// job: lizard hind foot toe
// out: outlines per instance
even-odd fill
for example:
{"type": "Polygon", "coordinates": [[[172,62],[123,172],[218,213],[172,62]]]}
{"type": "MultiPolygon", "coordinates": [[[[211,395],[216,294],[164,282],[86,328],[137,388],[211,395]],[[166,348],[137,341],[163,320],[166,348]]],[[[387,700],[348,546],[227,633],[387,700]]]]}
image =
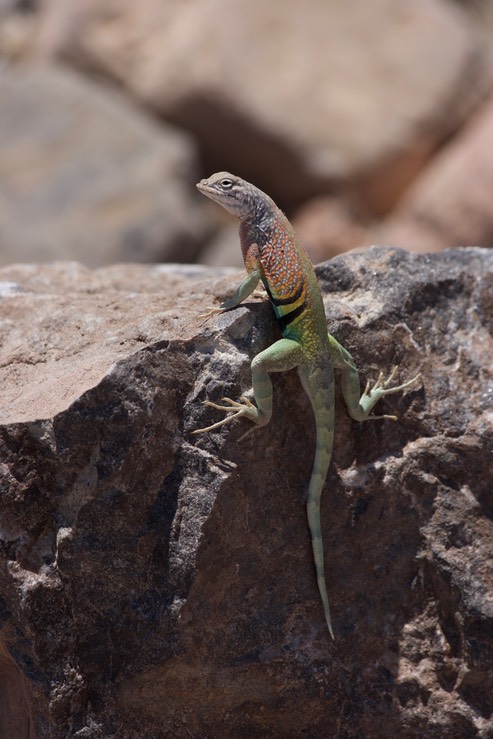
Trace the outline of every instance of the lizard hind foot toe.
{"type": "MultiPolygon", "coordinates": [[[[217,429],[237,418],[245,417],[257,424],[258,422],[258,411],[256,407],[247,397],[242,397],[240,400],[244,402],[236,401],[228,397],[223,397],[221,400],[229,405],[223,405],[207,400],[204,401],[204,405],[221,411],[226,414],[226,417],[215,423],[207,427],[193,430],[191,433],[195,435],[217,429]]],[[[255,426],[241,436],[240,439],[241,440],[257,427],[255,426]]]]}
{"type": "Polygon", "coordinates": [[[205,312],[198,315],[197,318],[202,319],[199,326],[201,326],[210,318],[216,315],[218,315],[224,312],[224,310],[216,305],[207,307],[205,312]]]}
{"type": "Polygon", "coordinates": [[[389,387],[389,385],[392,381],[398,368],[397,364],[392,370],[388,378],[382,384],[382,389],[385,395],[400,392],[406,388],[416,383],[421,377],[421,372],[419,372],[412,378],[396,386],[389,387]]]}
{"type": "Polygon", "coordinates": [[[239,437],[237,441],[241,442],[259,428],[259,426],[258,425],[254,425],[246,431],[239,437]]]}
{"type": "Polygon", "coordinates": [[[224,397],[220,400],[224,403],[228,403],[228,405],[223,405],[207,400],[204,401],[204,405],[220,410],[227,413],[232,413],[236,412],[237,408],[242,406],[238,403],[227,397],[224,397]]]}

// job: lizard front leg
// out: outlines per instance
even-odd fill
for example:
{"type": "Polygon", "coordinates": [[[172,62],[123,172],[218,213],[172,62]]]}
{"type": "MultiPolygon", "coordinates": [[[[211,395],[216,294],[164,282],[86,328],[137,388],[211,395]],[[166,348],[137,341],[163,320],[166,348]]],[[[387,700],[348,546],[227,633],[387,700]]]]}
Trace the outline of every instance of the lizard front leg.
{"type": "Polygon", "coordinates": [[[397,365],[393,368],[386,381],[382,372],[373,386],[368,382],[363,393],[361,391],[359,375],[352,357],[348,351],[329,334],[328,339],[331,356],[334,367],[342,370],[342,378],[341,382],[343,394],[349,414],[357,421],[384,419],[397,420],[396,415],[370,415],[373,408],[382,397],[399,392],[412,385],[421,377],[420,373],[406,382],[396,386],[390,386],[397,370],[397,365]]]}
{"type": "Polygon", "coordinates": [[[213,316],[235,308],[253,292],[257,286],[261,278],[261,269],[258,257],[258,249],[256,244],[252,244],[248,250],[245,259],[245,265],[247,273],[232,297],[226,300],[218,306],[209,307],[206,313],[198,315],[205,320],[213,316]]]}
{"type": "Polygon", "coordinates": [[[298,342],[288,339],[281,339],[256,356],[251,363],[253,390],[255,405],[246,398],[242,397],[242,402],[233,401],[229,398],[223,398],[223,402],[229,405],[221,405],[205,400],[205,405],[215,408],[229,414],[220,421],[208,427],[194,430],[193,434],[203,433],[220,427],[239,417],[245,417],[252,421],[255,425],[253,429],[249,429],[241,438],[242,439],[257,427],[266,425],[270,421],[272,414],[272,384],[269,373],[286,371],[298,366],[302,360],[302,350],[298,342]]]}

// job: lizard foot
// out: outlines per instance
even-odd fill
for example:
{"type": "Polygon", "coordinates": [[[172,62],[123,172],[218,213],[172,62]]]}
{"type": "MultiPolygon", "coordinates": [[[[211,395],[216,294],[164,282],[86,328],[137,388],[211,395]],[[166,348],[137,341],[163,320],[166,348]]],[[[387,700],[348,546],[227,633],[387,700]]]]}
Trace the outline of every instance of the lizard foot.
{"type": "MultiPolygon", "coordinates": [[[[395,376],[399,366],[395,365],[387,379],[385,381],[383,372],[380,373],[375,384],[371,388],[371,383],[368,381],[360,401],[365,401],[371,409],[380,399],[386,395],[393,394],[399,392],[415,383],[421,377],[421,373],[419,373],[411,379],[397,386],[389,387],[395,376]]],[[[396,415],[383,415],[377,416],[368,414],[367,418],[372,420],[379,419],[383,419],[398,420],[396,415]]]]}
{"type": "MultiPolygon", "coordinates": [[[[229,405],[220,405],[209,400],[204,401],[204,405],[220,410],[227,414],[232,414],[227,416],[220,421],[208,427],[197,429],[191,432],[193,435],[213,430],[226,424],[239,417],[247,417],[255,423],[259,423],[259,416],[257,407],[247,398],[243,396],[239,399],[243,402],[235,401],[225,396],[222,400],[229,405]]],[[[250,429],[240,438],[242,439],[254,429],[250,429]]]]}
{"type": "Polygon", "coordinates": [[[203,319],[200,324],[201,326],[210,318],[216,315],[218,315],[224,312],[223,308],[216,306],[207,306],[206,312],[202,313],[197,316],[199,319],[203,319]]]}

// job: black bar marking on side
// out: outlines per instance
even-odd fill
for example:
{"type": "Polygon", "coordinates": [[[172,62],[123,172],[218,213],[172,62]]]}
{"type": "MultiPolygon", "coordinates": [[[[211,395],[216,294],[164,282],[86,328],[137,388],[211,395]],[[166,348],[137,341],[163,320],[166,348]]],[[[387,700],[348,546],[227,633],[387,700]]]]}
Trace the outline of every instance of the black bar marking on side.
{"type": "Polygon", "coordinates": [[[276,306],[283,306],[288,305],[295,302],[300,299],[303,293],[304,289],[304,280],[301,280],[300,285],[296,291],[293,295],[287,298],[274,298],[268,286],[266,288],[267,292],[272,303],[276,306]]]}
{"type": "Polygon", "coordinates": [[[303,313],[306,308],[306,303],[304,302],[292,311],[284,315],[280,316],[276,316],[277,321],[282,331],[293,321],[297,318],[303,313]]]}

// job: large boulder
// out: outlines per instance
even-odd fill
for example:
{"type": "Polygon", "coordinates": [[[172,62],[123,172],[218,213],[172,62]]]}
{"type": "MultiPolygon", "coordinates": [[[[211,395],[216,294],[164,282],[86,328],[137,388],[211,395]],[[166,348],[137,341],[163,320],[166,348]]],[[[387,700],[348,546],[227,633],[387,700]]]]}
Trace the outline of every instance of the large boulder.
{"type": "Polygon", "coordinates": [[[322,502],[323,537],[336,641],[329,638],[315,581],[303,497],[313,460],[314,428],[311,408],[294,372],[275,376],[274,418],[241,443],[246,420],[195,438],[190,432],[222,417],[201,401],[239,396],[250,387],[250,359],[279,336],[269,304],[255,301],[203,324],[204,308],[232,290],[239,277],[194,268],[121,266],[91,271],[74,264],[16,266],[0,271],[2,315],[0,406],[0,735],[20,737],[372,736],[435,739],[489,736],[493,706],[491,663],[493,651],[491,485],[493,470],[492,366],[493,252],[473,248],[423,256],[378,249],[338,258],[317,268],[326,303],[329,330],[352,352],[365,380],[398,364],[400,380],[422,371],[422,383],[380,403],[380,411],[399,415],[399,421],[351,422],[338,395],[334,452],[322,502]]]}

